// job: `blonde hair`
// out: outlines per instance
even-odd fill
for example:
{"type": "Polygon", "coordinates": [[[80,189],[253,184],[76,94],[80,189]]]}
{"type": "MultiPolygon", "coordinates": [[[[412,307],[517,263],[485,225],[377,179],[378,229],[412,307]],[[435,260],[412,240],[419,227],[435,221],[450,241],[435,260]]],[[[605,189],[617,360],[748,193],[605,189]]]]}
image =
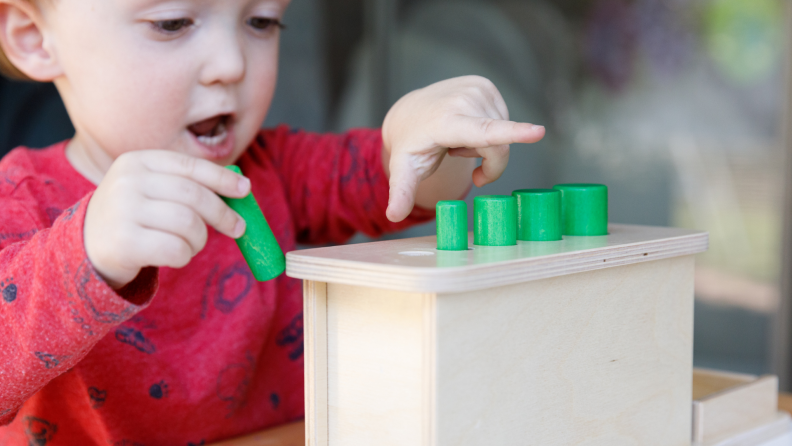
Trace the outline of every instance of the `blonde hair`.
{"type": "MultiPolygon", "coordinates": [[[[14,66],[8,58],[1,46],[0,47],[0,74],[8,78],[16,80],[32,80],[14,66]]],[[[35,4],[37,2],[30,0],[24,0],[22,1],[30,2],[35,4]]]]}

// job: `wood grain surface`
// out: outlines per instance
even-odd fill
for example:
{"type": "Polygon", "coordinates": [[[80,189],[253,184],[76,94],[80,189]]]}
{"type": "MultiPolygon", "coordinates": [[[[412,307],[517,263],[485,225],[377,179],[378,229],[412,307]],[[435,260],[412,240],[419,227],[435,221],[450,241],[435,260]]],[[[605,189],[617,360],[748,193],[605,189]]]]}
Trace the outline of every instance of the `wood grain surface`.
{"type": "Polygon", "coordinates": [[[305,439],[305,422],[296,422],[242,437],[217,443],[213,443],[208,446],[303,446],[306,444],[305,439]]]}
{"type": "Polygon", "coordinates": [[[693,327],[693,255],[499,287],[484,291],[438,295],[436,309],[437,441],[423,445],[460,446],[523,445],[529,446],[592,445],[690,446],[691,435],[692,349],[693,327]]]}
{"type": "Polygon", "coordinates": [[[328,431],[327,346],[327,284],[319,282],[304,281],[304,329],[305,351],[304,357],[305,381],[305,441],[308,446],[324,445],[328,444],[328,431]]]}
{"type": "Polygon", "coordinates": [[[432,402],[434,393],[434,295],[388,291],[344,285],[328,284],[327,331],[328,358],[327,362],[328,430],[329,445],[358,446],[372,446],[432,445],[434,417],[432,402]]]}
{"type": "Polygon", "coordinates": [[[674,446],[689,446],[691,438],[693,255],[707,250],[707,233],[680,229],[619,225],[611,225],[607,237],[568,237],[556,242],[523,242],[507,247],[474,246],[470,251],[436,251],[436,237],[429,237],[298,251],[287,254],[287,275],[305,280],[307,442],[311,446],[423,446],[517,444],[549,446],[555,444],[674,446]]]}
{"type": "MultiPolygon", "coordinates": [[[[282,426],[262,432],[235,439],[213,444],[212,446],[302,446],[308,444],[305,435],[305,424],[301,422],[291,424],[282,426]]],[[[792,394],[788,393],[780,393],[778,399],[778,409],[788,413],[792,413],[792,394]]],[[[699,387],[700,392],[706,392],[699,387]]]]}
{"type": "MultiPolygon", "coordinates": [[[[307,380],[306,387],[308,405],[327,397],[326,409],[307,407],[308,427],[327,423],[326,440],[313,442],[311,427],[308,436],[311,446],[447,446],[480,446],[496,444],[552,445],[571,444],[602,445],[689,446],[691,433],[693,269],[694,257],[690,255],[463,293],[413,293],[328,283],[325,304],[311,297],[305,324],[317,323],[315,309],[326,304],[326,339],[309,333],[306,343],[323,342],[324,346],[306,345],[307,380]],[[326,378],[319,376],[321,363],[326,364],[326,378]]],[[[316,283],[306,281],[306,288],[320,289],[316,283]]],[[[306,297],[322,294],[312,291],[306,297]]]]}
{"type": "Polygon", "coordinates": [[[755,375],[700,368],[693,369],[693,400],[695,401],[703,398],[756,380],[759,376],[755,375]]]}
{"type": "Polygon", "coordinates": [[[696,444],[714,444],[720,441],[731,438],[741,433],[770,424],[778,419],[777,403],[778,399],[778,377],[771,375],[763,376],[745,375],[709,370],[695,369],[694,374],[693,430],[693,439],[696,444]],[[712,392],[701,395],[707,387],[712,392]]]}
{"type": "Polygon", "coordinates": [[[437,251],[435,236],[410,239],[294,251],[287,254],[287,276],[321,282],[345,284],[409,292],[423,292],[450,293],[484,289],[571,274],[704,252],[708,245],[708,233],[682,229],[624,225],[610,225],[610,235],[595,237],[566,237],[560,242],[518,242],[517,246],[497,247],[473,246],[469,251],[437,251]]]}

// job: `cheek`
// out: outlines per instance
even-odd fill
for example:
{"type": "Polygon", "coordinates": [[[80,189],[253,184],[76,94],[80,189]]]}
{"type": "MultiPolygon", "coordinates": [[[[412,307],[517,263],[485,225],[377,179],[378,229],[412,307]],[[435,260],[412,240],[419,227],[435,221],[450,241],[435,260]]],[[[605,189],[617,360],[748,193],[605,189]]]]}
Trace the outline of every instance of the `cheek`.
{"type": "Polygon", "coordinates": [[[85,100],[85,108],[91,112],[87,117],[92,133],[107,146],[121,142],[123,151],[146,149],[165,149],[177,136],[182,127],[188,101],[190,81],[183,78],[178,69],[167,70],[167,66],[161,65],[157,68],[142,69],[138,67],[115,64],[108,75],[97,78],[92,82],[81,86],[81,93],[85,100]]]}
{"type": "Polygon", "coordinates": [[[187,63],[176,58],[158,57],[128,41],[107,39],[81,39],[78,35],[76,41],[71,43],[70,48],[88,48],[88,50],[64,55],[64,67],[71,92],[70,111],[78,129],[86,133],[107,151],[117,155],[128,151],[146,149],[166,149],[175,141],[182,126],[192,83],[187,63]]]}
{"type": "Polygon", "coordinates": [[[248,63],[245,80],[239,97],[240,103],[240,108],[243,112],[239,130],[240,143],[247,145],[254,137],[265,119],[273,98],[277,81],[278,63],[277,50],[272,54],[268,54],[268,57],[253,57],[254,62],[248,63]]]}

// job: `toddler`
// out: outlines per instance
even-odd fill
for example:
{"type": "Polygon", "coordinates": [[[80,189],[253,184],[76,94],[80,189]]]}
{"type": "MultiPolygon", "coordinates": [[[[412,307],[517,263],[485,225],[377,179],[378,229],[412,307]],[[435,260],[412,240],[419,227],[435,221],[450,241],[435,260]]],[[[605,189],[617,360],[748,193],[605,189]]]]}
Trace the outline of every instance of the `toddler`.
{"type": "Polygon", "coordinates": [[[275,89],[281,19],[290,0],[0,0],[0,65],[6,75],[55,82],[76,130],[75,138],[42,150],[15,149],[0,164],[0,445],[199,445],[239,436],[304,418],[301,282],[284,276],[265,283],[255,282],[234,241],[245,232],[245,222],[217,196],[238,198],[254,192],[284,252],[294,249],[296,243],[342,243],[359,230],[374,237],[431,219],[437,200],[463,198],[474,182],[478,187],[496,180],[507,166],[510,143],[534,143],[544,136],[544,127],[508,121],[508,109],[497,89],[486,79],[471,76],[444,81],[406,95],[391,108],[380,130],[355,130],[339,135],[312,134],[283,127],[260,131],[275,89]],[[240,166],[244,178],[222,167],[231,163],[240,166]]]}

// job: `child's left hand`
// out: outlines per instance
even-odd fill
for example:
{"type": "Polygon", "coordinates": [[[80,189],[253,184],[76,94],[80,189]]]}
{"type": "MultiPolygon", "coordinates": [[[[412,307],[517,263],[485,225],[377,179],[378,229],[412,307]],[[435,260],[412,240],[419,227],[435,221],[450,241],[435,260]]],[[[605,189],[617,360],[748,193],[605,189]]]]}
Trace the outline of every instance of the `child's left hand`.
{"type": "MultiPolygon", "coordinates": [[[[477,76],[467,76],[443,81],[412,92],[402,98],[391,108],[383,123],[384,161],[390,176],[390,200],[386,216],[392,221],[401,221],[409,214],[416,203],[427,208],[442,199],[458,199],[470,186],[469,169],[438,170],[446,154],[453,157],[483,158],[482,164],[472,172],[472,181],[479,187],[497,180],[506,168],[509,157],[509,145],[513,143],[535,143],[545,136],[544,126],[509,121],[508,109],[498,89],[487,79],[477,76]],[[422,182],[431,176],[433,181],[422,182]]],[[[473,160],[465,165],[472,169],[473,160]]]]}

